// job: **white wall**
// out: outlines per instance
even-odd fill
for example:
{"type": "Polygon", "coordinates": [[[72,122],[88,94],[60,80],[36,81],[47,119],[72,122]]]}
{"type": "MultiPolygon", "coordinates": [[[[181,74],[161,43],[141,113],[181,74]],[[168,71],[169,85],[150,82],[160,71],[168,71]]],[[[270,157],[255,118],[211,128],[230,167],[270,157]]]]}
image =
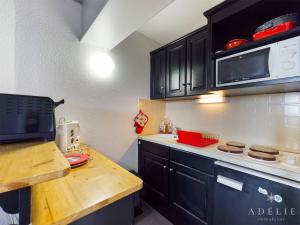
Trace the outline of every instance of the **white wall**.
{"type": "Polygon", "coordinates": [[[300,93],[288,93],[286,94],[262,95],[238,97],[231,97],[229,103],[221,104],[197,104],[193,101],[184,101],[168,102],[166,106],[166,114],[175,124],[183,129],[187,129],[212,132],[221,135],[221,139],[241,141],[247,144],[262,144],[266,145],[277,146],[287,150],[292,150],[300,153],[300,93]]]}
{"type": "Polygon", "coordinates": [[[82,140],[116,161],[127,167],[137,169],[137,155],[136,136],[134,132],[132,121],[138,108],[138,97],[149,97],[149,78],[150,65],[149,52],[159,45],[139,33],[134,34],[112,50],[111,55],[115,63],[115,69],[110,79],[95,78],[91,75],[87,65],[89,56],[98,51],[96,48],[80,44],[77,37],[80,36],[81,26],[81,6],[71,0],[17,0],[16,5],[16,86],[18,93],[49,96],[55,100],[66,99],[66,104],[57,108],[57,118],[64,116],[68,119],[80,120],[82,140]]]}
{"type": "Polygon", "coordinates": [[[13,93],[15,90],[14,82],[15,84],[14,67],[14,43],[15,21],[14,1],[8,0],[0,0],[0,63],[1,67],[0,72],[0,93],[13,93]]]}

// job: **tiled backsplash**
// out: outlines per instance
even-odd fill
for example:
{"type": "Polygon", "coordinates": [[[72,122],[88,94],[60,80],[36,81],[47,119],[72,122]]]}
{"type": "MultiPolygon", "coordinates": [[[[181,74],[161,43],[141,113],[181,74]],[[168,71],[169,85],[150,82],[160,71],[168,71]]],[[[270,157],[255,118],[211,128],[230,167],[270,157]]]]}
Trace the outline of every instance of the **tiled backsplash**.
{"type": "Polygon", "coordinates": [[[219,134],[222,139],[241,141],[247,144],[260,144],[280,147],[283,150],[300,152],[300,92],[295,93],[278,94],[266,95],[260,95],[236,97],[231,97],[229,103],[215,104],[197,104],[193,101],[175,101],[167,102],[166,109],[166,113],[175,125],[183,129],[204,131],[213,132],[219,134]]]}

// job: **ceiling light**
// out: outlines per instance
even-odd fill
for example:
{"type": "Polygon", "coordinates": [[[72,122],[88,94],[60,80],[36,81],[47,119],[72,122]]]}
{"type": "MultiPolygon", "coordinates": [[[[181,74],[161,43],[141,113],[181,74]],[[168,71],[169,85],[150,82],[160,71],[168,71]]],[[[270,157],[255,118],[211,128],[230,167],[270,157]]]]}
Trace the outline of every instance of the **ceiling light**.
{"type": "Polygon", "coordinates": [[[104,51],[101,51],[97,52],[93,52],[89,57],[87,61],[87,65],[90,73],[91,75],[97,78],[103,79],[107,79],[110,78],[115,67],[115,65],[112,59],[108,53],[104,51]]]}

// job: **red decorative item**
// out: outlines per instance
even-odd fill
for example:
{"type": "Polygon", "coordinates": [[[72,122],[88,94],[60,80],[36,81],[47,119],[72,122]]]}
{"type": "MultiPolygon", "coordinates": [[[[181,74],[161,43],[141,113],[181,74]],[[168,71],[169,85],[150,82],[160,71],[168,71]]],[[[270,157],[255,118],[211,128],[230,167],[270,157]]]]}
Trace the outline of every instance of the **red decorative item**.
{"type": "Polygon", "coordinates": [[[297,25],[292,21],[289,21],[282,23],[278,25],[262,31],[256,33],[252,36],[254,41],[255,41],[266,38],[270,36],[272,36],[276,34],[281,33],[292,29],[297,25]]]}
{"type": "Polygon", "coordinates": [[[248,40],[244,39],[234,39],[230,41],[226,44],[225,48],[228,50],[229,49],[235,48],[239,46],[244,45],[248,43],[248,40]]]}
{"type": "Polygon", "coordinates": [[[204,138],[201,133],[195,132],[191,132],[189,131],[177,130],[178,138],[177,142],[180,143],[194,146],[199,147],[203,147],[214,144],[218,143],[218,139],[216,139],[204,138]]]}
{"type": "Polygon", "coordinates": [[[134,120],[134,127],[136,127],[136,132],[137,134],[141,134],[144,128],[148,121],[149,120],[147,115],[140,110],[138,114],[136,116],[134,120]]]}
{"type": "Polygon", "coordinates": [[[71,167],[75,167],[80,166],[88,162],[89,158],[89,155],[87,154],[67,154],[69,155],[65,155],[65,157],[68,161],[69,162],[71,167]]]}

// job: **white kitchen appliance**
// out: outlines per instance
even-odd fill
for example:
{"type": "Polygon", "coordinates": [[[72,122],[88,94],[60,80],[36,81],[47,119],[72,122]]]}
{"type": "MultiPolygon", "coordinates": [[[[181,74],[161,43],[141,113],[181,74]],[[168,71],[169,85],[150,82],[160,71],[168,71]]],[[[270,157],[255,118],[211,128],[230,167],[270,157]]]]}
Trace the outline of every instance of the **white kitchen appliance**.
{"type": "Polygon", "coordinates": [[[59,121],[57,128],[57,144],[62,152],[68,152],[69,150],[78,148],[79,144],[80,136],[80,129],[79,122],[77,121],[67,121],[63,118],[62,117],[59,121]]]}
{"type": "Polygon", "coordinates": [[[237,85],[247,83],[251,83],[263,81],[267,81],[291,77],[295,77],[300,76],[300,36],[299,36],[260,47],[252,49],[228,56],[220,58],[216,60],[216,87],[237,85]]]}

